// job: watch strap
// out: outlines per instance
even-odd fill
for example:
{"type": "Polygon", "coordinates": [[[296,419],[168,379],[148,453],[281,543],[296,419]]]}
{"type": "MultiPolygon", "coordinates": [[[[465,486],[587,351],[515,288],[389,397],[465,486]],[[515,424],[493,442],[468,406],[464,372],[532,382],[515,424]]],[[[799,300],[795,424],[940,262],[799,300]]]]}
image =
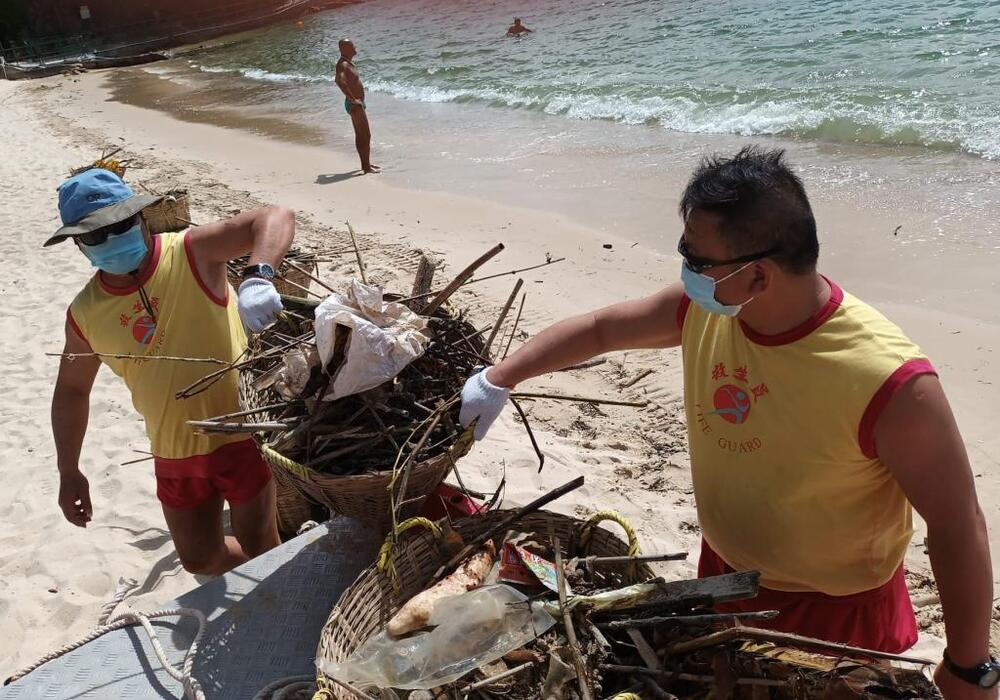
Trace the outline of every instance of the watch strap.
{"type": "Polygon", "coordinates": [[[243,280],[251,277],[258,277],[270,281],[274,279],[275,275],[275,271],[273,267],[266,263],[261,263],[245,266],[241,276],[243,280]]]}
{"type": "Polygon", "coordinates": [[[995,686],[1000,679],[1000,665],[991,655],[988,660],[970,668],[961,666],[952,660],[946,648],[943,655],[944,665],[949,672],[964,681],[982,688],[990,688],[995,686]],[[996,674],[996,680],[991,684],[987,686],[982,685],[982,680],[986,674],[993,670],[996,674]]]}

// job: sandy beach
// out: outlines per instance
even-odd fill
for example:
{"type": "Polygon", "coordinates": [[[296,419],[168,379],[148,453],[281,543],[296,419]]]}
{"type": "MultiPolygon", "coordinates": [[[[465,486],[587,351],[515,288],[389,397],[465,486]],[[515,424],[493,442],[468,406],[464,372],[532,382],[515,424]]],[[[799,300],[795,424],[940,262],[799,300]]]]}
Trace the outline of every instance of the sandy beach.
{"type": "MultiPolygon", "coordinates": [[[[686,156],[663,162],[653,180],[638,187],[639,208],[612,199],[595,208],[592,191],[564,189],[551,208],[526,191],[515,173],[491,170],[496,192],[462,186],[477,170],[430,171],[431,188],[416,189],[412,172],[394,178],[391,169],[406,161],[402,146],[375,152],[389,172],[383,177],[350,177],[356,165],[348,121],[332,125],[334,136],[319,138],[295,127],[267,129],[258,120],[152,108],[170,97],[138,69],[12,84],[0,81],[0,181],[7,196],[0,203],[1,251],[12,271],[1,285],[0,346],[7,365],[0,458],[8,496],[0,506],[0,616],[4,619],[0,671],[5,675],[92,628],[121,576],[136,578],[143,586],[126,603],[140,610],[153,608],[200,583],[179,566],[157,503],[151,462],[119,466],[140,457],[148,442],[123,386],[106,369],[98,376],[82,461],[94,498],[94,520],[85,531],[65,523],[55,501],[58,484],[48,413],[58,360],[44,353],[60,352],[66,305],[90,274],[84,260],[68,245],[42,251],[43,238],[58,225],[54,190],[69,169],[91,160],[107,145],[122,145],[131,162],[127,179],[161,190],[180,185],[191,190],[194,220],[206,221],[260,204],[284,204],[298,211],[298,242],[326,249],[347,247],[346,219],[358,230],[370,278],[392,291],[408,290],[421,251],[441,260],[445,279],[498,241],[507,247],[483,274],[539,264],[550,255],[567,261],[523,275],[528,297],[520,327],[527,335],[566,315],[655,290],[677,278],[680,260],[671,251],[681,227],[675,213],[678,190],[704,149],[730,150],[743,139],[686,141],[686,156]],[[112,99],[127,81],[132,89],[131,104],[112,99]]],[[[992,400],[998,364],[1000,288],[995,279],[997,251],[974,245],[943,245],[935,238],[936,212],[918,203],[919,193],[842,188],[829,193],[809,183],[820,147],[789,143],[790,157],[803,168],[822,233],[821,269],[897,321],[933,360],[951,400],[971,456],[994,550],[994,579],[1000,568],[1000,443],[992,400]]],[[[490,489],[507,473],[507,502],[522,502],[581,473],[587,485],[555,505],[562,512],[585,514],[602,507],[619,511],[636,527],[646,552],[690,551],[689,561],[662,566],[665,576],[691,576],[694,571],[699,533],[691,490],[682,406],[679,352],[620,353],[595,366],[531,382],[521,389],[650,401],[644,409],[533,401],[528,414],[547,458],[542,473],[522,427],[510,412],[461,465],[463,477],[471,488],[490,489]]],[[[457,298],[481,327],[492,322],[515,280],[507,276],[464,289],[457,298]]],[[[930,572],[919,526],[906,561],[916,580],[930,572]]],[[[345,256],[321,270],[324,280],[336,287],[356,272],[353,257],[345,256]]],[[[380,110],[408,109],[389,97],[375,97],[380,110]]],[[[941,628],[933,608],[921,612],[932,631],[941,628]]],[[[930,634],[921,643],[928,652],[941,646],[930,634]]],[[[961,225],[976,226],[975,211],[961,225]]]]}

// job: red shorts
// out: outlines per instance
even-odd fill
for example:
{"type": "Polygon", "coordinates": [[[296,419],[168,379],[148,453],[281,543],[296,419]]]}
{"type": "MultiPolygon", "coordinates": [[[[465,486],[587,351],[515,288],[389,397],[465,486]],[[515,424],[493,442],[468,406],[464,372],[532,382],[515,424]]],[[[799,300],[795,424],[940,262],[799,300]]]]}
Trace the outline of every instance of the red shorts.
{"type": "MultiPolygon", "coordinates": [[[[780,614],[772,620],[747,622],[747,624],[890,653],[900,653],[912,647],[917,641],[917,625],[906,585],[902,565],[891,579],[878,588],[846,596],[833,596],[817,592],[785,592],[761,587],[757,597],[753,599],[720,603],[715,606],[719,612],[749,612],[776,609],[780,614]]],[[[734,571],[711,548],[703,537],[698,572],[699,578],[730,573],[734,571]]]]}
{"type": "Polygon", "coordinates": [[[258,495],[271,479],[271,473],[256,444],[252,439],[225,445],[208,454],[181,459],[154,458],[158,500],[164,505],[175,510],[191,510],[217,494],[233,505],[246,502],[258,495]]]}

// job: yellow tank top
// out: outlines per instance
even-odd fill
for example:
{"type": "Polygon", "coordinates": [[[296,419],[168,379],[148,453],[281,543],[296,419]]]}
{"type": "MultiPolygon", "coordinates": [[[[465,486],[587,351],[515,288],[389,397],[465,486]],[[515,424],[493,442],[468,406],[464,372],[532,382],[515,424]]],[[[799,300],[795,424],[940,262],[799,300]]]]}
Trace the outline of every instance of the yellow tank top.
{"type": "MultiPolygon", "coordinates": [[[[98,272],[73,300],[69,310],[69,322],[96,353],[211,358],[231,362],[246,349],[246,337],[231,288],[223,300],[214,296],[197,274],[187,233],[169,233],[153,236],[153,260],[140,280],[157,317],[155,324],[142,305],[137,287],[119,288],[107,286],[98,272]]],[[[247,439],[245,435],[198,435],[185,423],[239,410],[237,372],[230,372],[204,392],[187,399],[177,399],[174,394],[220,367],[212,364],[102,357],[101,361],[124,380],[131,393],[133,405],[144,418],[153,454],[160,458],[179,459],[208,454],[223,445],[247,439]]]]}
{"type": "Polygon", "coordinates": [[[817,591],[831,595],[849,595],[884,585],[900,565],[912,533],[911,508],[898,484],[876,454],[873,431],[877,418],[894,391],[915,375],[935,372],[918,347],[880,313],[831,283],[831,301],[804,326],[779,336],[761,336],[737,319],[709,313],[684,298],[680,311],[686,409],[694,490],[700,524],[710,546],[735,570],[760,570],[764,587],[785,591],[817,591]]]}

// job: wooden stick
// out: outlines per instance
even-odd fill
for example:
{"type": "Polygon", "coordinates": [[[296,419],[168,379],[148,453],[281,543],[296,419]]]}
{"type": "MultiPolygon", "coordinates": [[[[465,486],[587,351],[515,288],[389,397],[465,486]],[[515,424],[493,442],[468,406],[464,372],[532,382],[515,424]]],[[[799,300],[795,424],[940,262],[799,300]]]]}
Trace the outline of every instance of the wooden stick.
{"type": "Polygon", "coordinates": [[[676,553],[656,554],[633,556],[608,556],[604,557],[592,556],[579,558],[578,562],[588,565],[606,565],[625,564],[641,562],[654,562],[684,560],[688,556],[687,552],[680,552],[676,553]]]}
{"type": "Polygon", "coordinates": [[[567,260],[563,257],[547,261],[544,263],[528,267],[495,274],[479,278],[475,278],[469,281],[468,284],[472,284],[508,275],[521,274],[519,273],[530,271],[567,260]]]}
{"type": "MultiPolygon", "coordinates": [[[[598,667],[603,670],[637,676],[649,676],[663,680],[678,680],[696,682],[714,683],[716,680],[714,676],[674,672],[663,670],[656,670],[638,666],[629,666],[613,664],[602,664],[598,667]]],[[[783,687],[787,685],[785,681],[770,679],[746,677],[736,678],[736,683],[740,685],[757,685],[775,687],[783,687]]]]}
{"type": "Polygon", "coordinates": [[[750,612],[725,614],[721,613],[711,613],[686,615],[666,616],[611,621],[596,624],[598,628],[611,631],[626,630],[634,628],[651,627],[675,623],[702,623],[723,622],[735,620],[768,620],[777,617],[779,612],[773,611],[750,612]]]}
{"type": "Polygon", "coordinates": [[[502,356],[501,360],[506,359],[512,343],[517,331],[524,307],[526,298],[526,292],[522,296],[518,312],[515,318],[513,326],[502,356]]]}
{"type": "Polygon", "coordinates": [[[213,383],[217,378],[229,371],[242,368],[264,358],[269,357],[303,342],[309,342],[315,335],[311,333],[285,344],[271,348],[255,356],[250,356],[245,361],[239,358],[250,353],[249,347],[235,360],[224,367],[201,378],[175,394],[175,398],[186,398],[202,391],[213,383]],[[201,387],[208,381],[207,387],[201,387]],[[193,390],[198,387],[198,391],[193,390]]]}
{"type": "Polygon", "coordinates": [[[400,468],[401,472],[400,486],[398,491],[400,499],[405,499],[412,465],[417,455],[423,448],[429,437],[440,421],[443,413],[439,408],[430,423],[422,435],[416,446],[412,449],[400,468]]]}
{"type": "Polygon", "coordinates": [[[324,676],[325,679],[330,681],[345,689],[353,695],[361,700],[378,700],[377,698],[359,690],[347,683],[330,676],[324,676]]]}
{"type": "Polygon", "coordinates": [[[325,298],[321,295],[289,279],[284,275],[280,273],[276,273],[276,276],[287,284],[292,286],[308,294],[310,294],[321,300],[325,298]]]}
{"type": "Polygon", "coordinates": [[[516,283],[503,308],[497,320],[493,325],[493,329],[485,344],[483,354],[489,357],[492,344],[497,334],[501,328],[508,313],[518,293],[523,285],[523,279],[519,278],[516,283]]]}
{"type": "Polygon", "coordinates": [[[368,283],[365,267],[356,239],[354,230],[349,221],[346,221],[347,225],[358,264],[360,276],[363,283],[367,285],[368,283]]]}
{"type": "Polygon", "coordinates": [[[135,459],[120,463],[120,466],[126,466],[148,461],[155,459],[154,455],[148,455],[141,458],[135,459]]]}
{"type": "Polygon", "coordinates": [[[504,518],[488,531],[477,537],[436,571],[433,580],[435,582],[451,571],[456,566],[467,558],[469,554],[477,550],[486,540],[491,539],[507,530],[511,525],[525,516],[537,511],[550,503],[580,487],[585,483],[582,475],[546,493],[524,506],[504,518]]]}
{"type": "Polygon", "coordinates": [[[432,316],[449,297],[471,277],[474,272],[491,259],[504,250],[504,246],[501,242],[493,247],[460,272],[447,287],[438,294],[432,300],[424,309],[423,315],[428,316],[432,316]]]}
{"type": "Polygon", "coordinates": [[[633,629],[631,628],[626,630],[629,637],[635,646],[640,656],[648,669],[658,670],[661,668],[659,657],[639,629],[633,629]]]}
{"type": "Polygon", "coordinates": [[[459,690],[464,696],[474,691],[515,675],[533,666],[535,663],[530,661],[501,673],[463,687],[459,690]]]}
{"type": "Polygon", "coordinates": [[[87,357],[103,357],[126,360],[160,360],[199,363],[209,363],[223,365],[228,365],[228,362],[212,358],[191,358],[168,356],[151,355],[147,356],[127,354],[103,353],[91,352],[89,353],[45,353],[46,356],[57,357],[61,357],[72,361],[78,358],[87,357]]]}
{"type": "Polygon", "coordinates": [[[679,642],[667,648],[666,652],[668,656],[684,653],[722,644],[739,639],[745,638],[782,644],[788,644],[800,647],[811,647],[846,655],[900,661],[923,665],[932,665],[935,661],[922,658],[894,654],[835,643],[794,634],[747,627],[737,627],[724,630],[685,642],[679,642]]]}
{"type": "Polygon", "coordinates": [[[494,329],[495,325],[490,325],[474,332],[467,336],[463,336],[461,340],[452,343],[453,346],[461,342],[467,342],[485,333],[494,329]]]}
{"type": "Polygon", "coordinates": [[[200,421],[190,420],[186,423],[202,432],[213,433],[243,433],[262,432],[278,430],[285,430],[291,427],[289,424],[281,422],[249,423],[215,423],[211,421],[200,421]]]}
{"type": "Polygon", "coordinates": [[[296,402],[281,402],[283,403],[273,404],[254,409],[245,410],[221,415],[203,419],[204,421],[213,422],[220,422],[232,418],[236,418],[263,412],[265,411],[279,409],[287,407],[291,403],[296,402]]]}
{"type": "MultiPolygon", "coordinates": [[[[472,279],[465,282],[459,286],[465,286],[508,275],[513,275],[551,265],[565,260],[567,258],[559,258],[541,264],[519,269],[517,269],[484,277],[472,279]]],[[[409,297],[398,300],[400,303],[404,303],[427,296],[431,296],[440,292],[436,290],[419,294],[415,294],[409,297]]]]}
{"type": "Polygon", "coordinates": [[[325,289],[331,293],[337,291],[323,282],[317,277],[310,274],[307,270],[293,262],[292,260],[285,258],[283,263],[287,264],[304,275],[309,279],[325,289]]]}
{"type": "Polygon", "coordinates": [[[392,476],[388,486],[390,498],[391,517],[393,529],[398,525],[397,519],[398,510],[402,508],[403,503],[396,504],[397,493],[395,486],[397,479],[401,477],[403,482],[398,494],[399,498],[405,502],[405,491],[408,486],[410,470],[410,465],[429,437],[445,412],[453,405],[459,396],[456,392],[446,401],[442,403],[414,428],[397,452],[396,458],[392,468],[392,476]],[[425,430],[415,448],[403,460],[403,452],[418,431],[430,421],[430,427],[425,430]]]}
{"type": "Polygon", "coordinates": [[[538,474],[542,471],[545,461],[545,456],[537,442],[526,414],[518,402],[512,396],[509,399],[521,418],[531,444],[539,461],[538,474]]]}
{"type": "Polygon", "coordinates": [[[633,386],[640,381],[654,372],[653,368],[647,368],[641,372],[631,379],[624,383],[619,386],[620,389],[625,389],[629,388],[633,386]]]}
{"type": "Polygon", "coordinates": [[[421,301],[425,296],[429,296],[435,272],[436,264],[425,255],[421,255],[410,296],[412,301],[408,305],[413,310],[418,313],[422,310],[424,305],[421,301]]]}
{"type": "Polygon", "coordinates": [[[607,405],[613,405],[635,407],[644,407],[648,405],[647,401],[639,402],[622,401],[603,399],[540,393],[518,392],[511,394],[511,398],[520,399],[547,399],[607,405]]]}
{"type": "Polygon", "coordinates": [[[573,625],[571,612],[567,605],[567,599],[565,575],[559,538],[553,533],[552,544],[555,555],[555,569],[560,611],[561,611],[567,639],[571,652],[581,693],[582,700],[592,700],[593,697],[579,642],[576,636],[575,629],[573,625]]]}

